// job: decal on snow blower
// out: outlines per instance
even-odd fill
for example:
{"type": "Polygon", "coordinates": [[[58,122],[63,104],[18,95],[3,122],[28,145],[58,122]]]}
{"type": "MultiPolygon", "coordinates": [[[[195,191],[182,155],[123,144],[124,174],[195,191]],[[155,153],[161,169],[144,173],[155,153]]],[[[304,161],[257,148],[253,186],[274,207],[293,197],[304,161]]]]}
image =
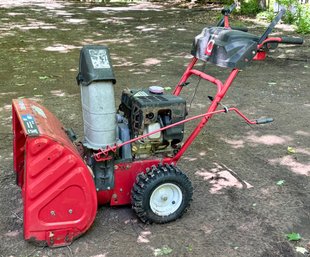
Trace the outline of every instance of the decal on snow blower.
{"type": "Polygon", "coordinates": [[[106,50],[102,49],[97,50],[95,49],[90,49],[89,52],[90,57],[92,62],[92,64],[95,70],[96,69],[111,68],[109,62],[106,50]]]}
{"type": "Polygon", "coordinates": [[[31,105],[32,110],[36,113],[42,117],[46,119],[47,118],[44,111],[39,107],[34,105],[31,105]]]}
{"type": "Polygon", "coordinates": [[[24,114],[26,115],[21,115],[23,122],[25,126],[26,131],[28,135],[39,135],[39,131],[36,123],[33,116],[29,114],[24,114]]]}

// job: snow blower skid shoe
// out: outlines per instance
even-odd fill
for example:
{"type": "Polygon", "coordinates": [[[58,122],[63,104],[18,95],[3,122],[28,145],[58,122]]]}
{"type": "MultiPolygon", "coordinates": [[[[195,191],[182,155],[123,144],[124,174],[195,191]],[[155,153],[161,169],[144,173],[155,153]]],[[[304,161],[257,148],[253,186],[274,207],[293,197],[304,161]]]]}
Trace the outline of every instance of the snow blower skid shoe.
{"type": "Polygon", "coordinates": [[[24,207],[24,238],[39,243],[44,243],[51,247],[55,247],[68,245],[77,237],[86,232],[93,222],[95,218],[97,209],[97,200],[96,191],[93,178],[88,168],[83,161],[75,147],[66,134],[62,125],[53,114],[46,109],[35,102],[28,99],[22,99],[18,100],[13,100],[12,109],[14,142],[13,140],[14,162],[14,169],[16,173],[16,183],[21,187],[24,207]]]}

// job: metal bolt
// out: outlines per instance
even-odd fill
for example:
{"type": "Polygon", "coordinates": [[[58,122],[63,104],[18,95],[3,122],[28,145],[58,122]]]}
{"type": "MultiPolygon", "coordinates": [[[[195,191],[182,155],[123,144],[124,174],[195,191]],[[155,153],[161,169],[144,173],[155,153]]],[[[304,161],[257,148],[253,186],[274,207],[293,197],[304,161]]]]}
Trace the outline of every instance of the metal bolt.
{"type": "Polygon", "coordinates": [[[252,51],[253,56],[255,53],[256,55],[256,51],[252,51]]]}
{"type": "Polygon", "coordinates": [[[74,210],[70,209],[68,210],[69,214],[72,214],[74,212],[72,211],[74,210]]]}
{"type": "Polygon", "coordinates": [[[161,200],[166,201],[167,201],[168,197],[165,195],[164,194],[161,198],[161,200]]]}
{"type": "Polygon", "coordinates": [[[50,214],[53,216],[57,215],[56,214],[54,210],[53,210],[49,212],[51,213],[50,214]]]}
{"type": "Polygon", "coordinates": [[[120,188],[120,192],[123,192],[123,190],[124,189],[120,188]]]}

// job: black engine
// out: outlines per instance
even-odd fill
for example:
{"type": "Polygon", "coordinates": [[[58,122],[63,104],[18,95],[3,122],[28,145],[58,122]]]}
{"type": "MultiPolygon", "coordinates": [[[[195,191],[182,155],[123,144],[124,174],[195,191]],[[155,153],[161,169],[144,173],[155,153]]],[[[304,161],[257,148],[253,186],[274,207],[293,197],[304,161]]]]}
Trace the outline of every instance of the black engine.
{"type": "MultiPolygon", "coordinates": [[[[187,113],[186,110],[186,101],[182,98],[178,96],[163,93],[163,89],[159,87],[159,92],[150,89],[138,90],[124,90],[122,94],[121,103],[119,108],[128,123],[128,126],[131,139],[157,130],[164,127],[185,119],[187,113]]],[[[141,157],[143,158],[158,153],[171,153],[183,139],[184,128],[184,124],[181,124],[160,132],[151,135],[143,139],[133,143],[131,149],[133,155],[137,158],[141,157]]]]}

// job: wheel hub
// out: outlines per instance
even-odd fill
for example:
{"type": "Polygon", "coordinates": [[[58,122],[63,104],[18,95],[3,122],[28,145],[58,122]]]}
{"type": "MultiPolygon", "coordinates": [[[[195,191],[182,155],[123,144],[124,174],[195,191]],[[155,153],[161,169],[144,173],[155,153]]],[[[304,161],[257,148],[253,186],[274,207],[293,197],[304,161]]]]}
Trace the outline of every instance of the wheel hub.
{"type": "Polygon", "coordinates": [[[153,212],[158,215],[163,216],[167,216],[175,212],[180,206],[182,202],[183,198],[181,189],[176,184],[170,183],[164,183],[157,187],[153,192],[150,198],[150,207],[153,212]]]}

